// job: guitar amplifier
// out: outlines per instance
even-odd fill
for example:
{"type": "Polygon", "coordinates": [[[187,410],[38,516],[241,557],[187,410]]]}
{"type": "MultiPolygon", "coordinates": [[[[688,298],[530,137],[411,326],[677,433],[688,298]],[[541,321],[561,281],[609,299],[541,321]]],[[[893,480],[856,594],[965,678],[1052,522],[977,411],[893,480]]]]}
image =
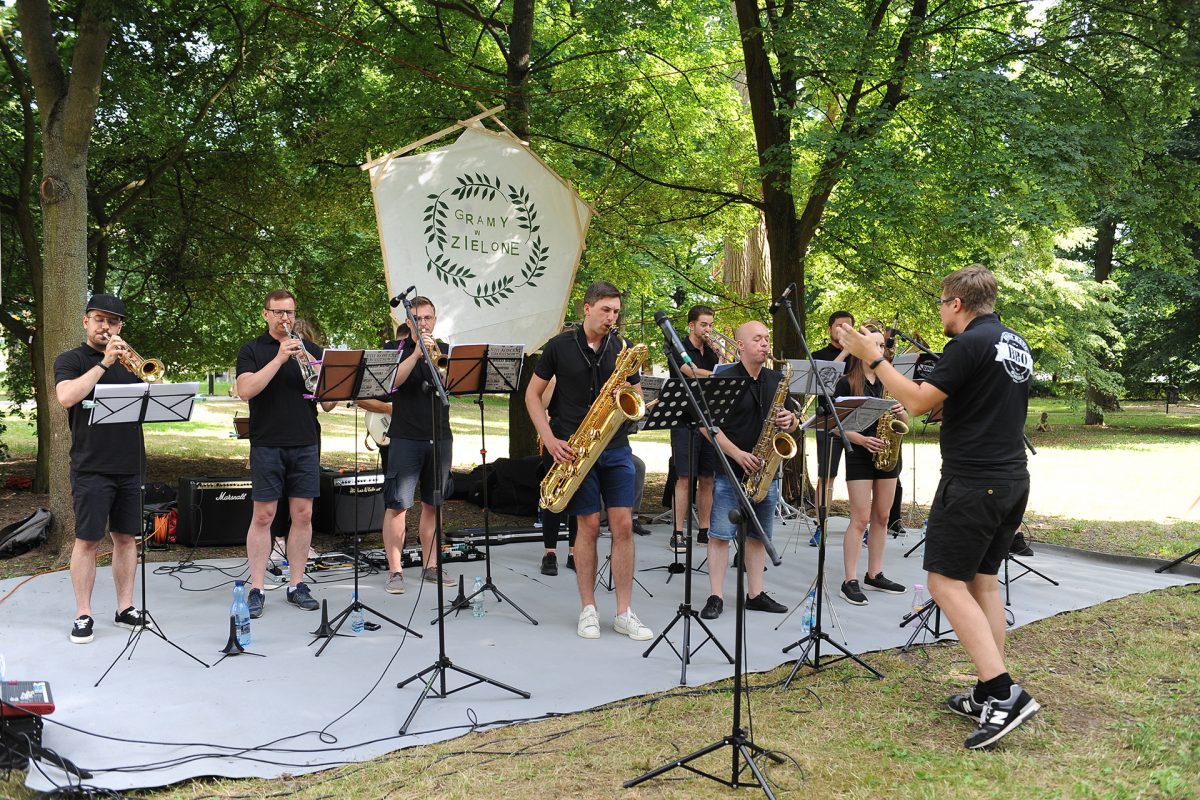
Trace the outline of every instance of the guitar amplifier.
{"type": "MultiPolygon", "coordinates": [[[[251,482],[249,478],[213,477],[191,478],[179,478],[177,503],[178,517],[176,537],[178,542],[193,547],[244,545],[253,512],[253,502],[251,498],[251,482]]],[[[273,536],[285,536],[289,527],[289,516],[286,498],[282,498],[271,527],[273,536]]]]}
{"type": "Polygon", "coordinates": [[[383,493],[384,473],[377,471],[343,474],[333,470],[322,469],[320,477],[321,493],[314,508],[313,521],[314,529],[326,533],[341,535],[347,534],[381,532],[385,507],[383,493]]]}

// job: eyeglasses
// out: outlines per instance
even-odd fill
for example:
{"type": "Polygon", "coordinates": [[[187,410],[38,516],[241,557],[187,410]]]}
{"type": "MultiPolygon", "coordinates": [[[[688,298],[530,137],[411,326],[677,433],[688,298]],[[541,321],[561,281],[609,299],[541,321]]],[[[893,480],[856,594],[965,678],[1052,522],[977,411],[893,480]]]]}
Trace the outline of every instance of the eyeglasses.
{"type": "Polygon", "coordinates": [[[124,320],[119,318],[107,317],[92,315],[91,318],[95,324],[104,325],[110,328],[119,328],[123,326],[124,320]]]}
{"type": "Polygon", "coordinates": [[[434,315],[429,315],[425,316],[416,316],[415,318],[418,323],[428,323],[434,321],[437,317],[434,315]]]}
{"type": "Polygon", "coordinates": [[[943,305],[951,302],[960,298],[954,297],[939,299],[935,305],[939,307],[943,305]]]}
{"type": "Polygon", "coordinates": [[[268,312],[274,315],[278,318],[292,318],[296,316],[296,311],[292,310],[274,309],[264,309],[268,312]]]}

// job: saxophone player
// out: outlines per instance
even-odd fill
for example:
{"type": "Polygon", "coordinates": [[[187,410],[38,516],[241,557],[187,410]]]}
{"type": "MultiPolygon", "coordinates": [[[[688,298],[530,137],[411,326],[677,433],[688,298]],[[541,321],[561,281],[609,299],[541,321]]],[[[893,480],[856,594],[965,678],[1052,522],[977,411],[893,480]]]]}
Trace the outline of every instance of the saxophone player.
{"type": "MultiPolygon", "coordinates": [[[[883,472],[876,465],[873,457],[887,446],[879,430],[881,422],[877,421],[862,431],[847,431],[847,438],[855,449],[846,455],[846,480],[850,509],[850,521],[843,540],[844,579],[839,592],[850,605],[866,605],[868,601],[857,578],[857,565],[861,547],[862,532],[869,526],[867,568],[863,584],[874,590],[892,594],[904,594],[906,587],[888,579],[882,573],[883,557],[889,518],[901,465],[899,457],[892,469],[883,472]]],[[[851,356],[846,374],[840,379],[833,397],[856,396],[882,397],[885,390],[873,367],[861,359],[851,356]]],[[[908,417],[901,403],[894,403],[890,411],[901,421],[907,422],[908,417]]],[[[872,329],[869,335],[883,351],[885,339],[882,332],[872,329]]]]}
{"type": "MultiPolygon", "coordinates": [[[[590,285],[585,294],[582,324],[547,341],[525,394],[525,406],[546,450],[558,465],[574,462],[577,455],[568,442],[598,398],[600,390],[614,373],[619,352],[629,344],[613,331],[621,310],[621,294],[613,284],[601,280],[590,285]],[[556,388],[547,413],[542,399],[549,382],[557,377],[556,388]]],[[[619,430],[612,438],[570,500],[566,512],[578,518],[578,531],[574,551],[577,584],[582,608],[578,619],[577,634],[584,639],[599,639],[600,625],[595,603],[598,534],[602,502],[607,508],[609,527],[612,535],[611,552],[616,598],[615,631],[637,641],[652,639],[654,633],[640,621],[631,607],[634,555],[632,514],[635,492],[635,471],[627,435],[619,430]]],[[[640,380],[635,371],[628,380],[640,394],[640,380]]]]}
{"type": "MultiPolygon", "coordinates": [[[[727,456],[739,481],[762,466],[760,459],[752,452],[765,424],[772,422],[767,417],[783,375],[764,366],[770,352],[770,336],[765,324],[752,320],[740,326],[734,334],[740,357],[739,363],[721,373],[722,377],[749,377],[750,384],[740,397],[717,435],[716,444],[727,456]]],[[[728,476],[719,471],[714,477],[712,518],[707,547],[711,593],[700,615],[704,619],[716,619],[723,612],[723,582],[728,563],[729,544],[736,536],[736,528],[729,520],[729,512],[739,507],[739,487],[730,483],[728,476]]],[[[787,607],[769,597],[763,589],[765,548],[749,528],[744,556],[748,583],[747,609],[772,613],[785,613],[787,607]]],[[[771,536],[779,486],[776,479],[763,500],[752,505],[765,535],[771,536]]],[[[799,420],[791,410],[780,408],[772,421],[779,429],[791,432],[798,428],[799,420]]]]}

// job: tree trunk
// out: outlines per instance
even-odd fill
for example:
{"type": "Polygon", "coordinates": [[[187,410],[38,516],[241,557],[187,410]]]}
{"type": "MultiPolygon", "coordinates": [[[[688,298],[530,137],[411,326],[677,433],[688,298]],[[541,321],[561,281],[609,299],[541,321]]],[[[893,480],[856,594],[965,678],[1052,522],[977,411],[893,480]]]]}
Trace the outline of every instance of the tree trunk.
{"type": "Polygon", "coordinates": [[[759,222],[738,241],[730,237],[725,240],[725,256],[720,275],[715,275],[735,296],[745,296],[751,293],[764,293],[770,291],[770,251],[767,241],[765,224],[760,216],[759,222]]]}
{"type": "MultiPolygon", "coordinates": [[[[1116,231],[1119,221],[1106,215],[1099,222],[1097,230],[1097,239],[1094,258],[1094,279],[1098,282],[1107,281],[1112,273],[1116,231]]],[[[1119,398],[1114,395],[1104,392],[1092,385],[1087,385],[1086,393],[1085,425],[1103,425],[1105,421],[1104,412],[1114,412],[1120,410],[1119,398]]]]}

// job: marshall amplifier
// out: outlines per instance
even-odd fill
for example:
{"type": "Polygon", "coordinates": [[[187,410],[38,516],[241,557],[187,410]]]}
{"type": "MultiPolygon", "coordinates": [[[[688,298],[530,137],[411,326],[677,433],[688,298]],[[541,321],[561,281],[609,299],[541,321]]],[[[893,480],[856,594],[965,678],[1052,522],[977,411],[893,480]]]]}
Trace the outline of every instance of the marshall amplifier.
{"type": "MultiPolygon", "coordinates": [[[[244,545],[252,516],[251,482],[249,478],[207,477],[203,478],[179,478],[178,503],[177,541],[188,546],[225,546],[244,545]]],[[[289,525],[286,497],[281,501],[272,525],[272,535],[277,536],[286,535],[289,525]]]]}
{"type": "Polygon", "coordinates": [[[384,474],[377,471],[343,474],[322,468],[320,479],[321,494],[315,505],[313,519],[314,529],[325,533],[340,534],[381,532],[385,507],[383,494],[384,474]]]}

